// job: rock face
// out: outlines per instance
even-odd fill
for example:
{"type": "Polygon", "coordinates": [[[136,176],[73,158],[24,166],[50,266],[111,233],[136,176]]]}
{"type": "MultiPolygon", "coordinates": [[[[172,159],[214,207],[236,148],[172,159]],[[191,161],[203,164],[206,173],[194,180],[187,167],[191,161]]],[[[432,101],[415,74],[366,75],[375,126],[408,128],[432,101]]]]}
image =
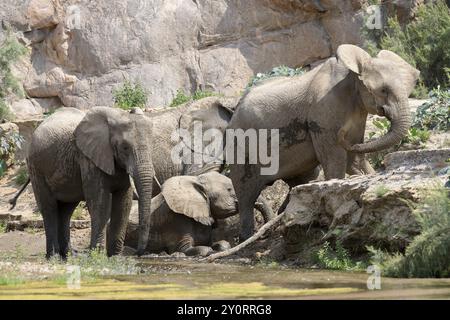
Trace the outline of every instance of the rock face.
{"type": "Polygon", "coordinates": [[[428,189],[438,184],[442,187],[447,177],[441,174],[448,165],[445,161],[450,157],[450,148],[440,150],[422,150],[395,152],[388,155],[385,160],[386,169],[385,173],[368,176],[356,176],[343,180],[332,180],[307,184],[295,187],[291,192],[291,198],[286,210],[287,214],[284,222],[285,230],[284,239],[287,253],[297,253],[328,240],[339,240],[354,253],[365,252],[365,245],[372,245],[392,251],[402,251],[419,230],[411,210],[428,189]]]}
{"type": "Polygon", "coordinates": [[[88,108],[94,105],[112,105],[112,89],[128,78],[142,83],[150,94],[149,107],[166,106],[180,88],[188,92],[200,89],[214,90],[227,95],[239,94],[247,84],[251,76],[257,72],[265,72],[278,65],[301,66],[329,57],[340,43],[360,44],[359,32],[362,19],[361,8],[365,0],[340,1],[334,0],[219,0],[215,1],[205,0],[182,1],[178,0],[100,0],[96,1],[78,0],[3,0],[0,4],[0,19],[3,25],[9,25],[22,33],[22,41],[31,48],[29,70],[25,73],[24,86],[28,96],[35,99],[36,103],[44,106],[56,99],[66,106],[88,108]]]}

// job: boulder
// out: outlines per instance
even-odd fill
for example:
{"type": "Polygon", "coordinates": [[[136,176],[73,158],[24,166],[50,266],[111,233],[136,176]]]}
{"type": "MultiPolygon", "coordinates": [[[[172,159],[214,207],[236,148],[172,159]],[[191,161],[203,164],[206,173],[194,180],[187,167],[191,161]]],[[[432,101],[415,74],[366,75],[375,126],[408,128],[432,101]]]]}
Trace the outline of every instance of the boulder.
{"type": "Polygon", "coordinates": [[[141,82],[150,94],[148,104],[152,107],[168,106],[180,88],[189,93],[199,90],[214,90],[226,95],[239,95],[246,86],[251,76],[259,72],[265,72],[280,64],[293,67],[304,66],[331,56],[338,45],[344,43],[360,44],[359,30],[362,22],[361,13],[364,0],[341,1],[331,0],[250,0],[246,1],[210,0],[185,1],[171,0],[98,0],[94,2],[47,0],[3,0],[0,4],[0,20],[23,33],[22,39],[31,47],[29,59],[31,67],[24,80],[27,95],[32,98],[45,98],[58,97],[64,105],[84,109],[97,105],[112,105],[113,99],[111,91],[127,79],[141,82]]]}
{"type": "Polygon", "coordinates": [[[292,189],[289,202],[286,209],[286,216],[283,221],[284,233],[284,240],[286,252],[291,254],[303,252],[326,241],[341,241],[352,253],[361,253],[365,251],[367,244],[393,251],[402,251],[419,231],[416,221],[412,212],[414,207],[424,195],[427,189],[437,185],[443,186],[447,177],[442,169],[449,164],[445,162],[450,156],[450,148],[441,150],[420,150],[395,152],[386,156],[386,171],[382,173],[368,176],[354,176],[341,180],[337,179],[301,185],[292,189]]]}

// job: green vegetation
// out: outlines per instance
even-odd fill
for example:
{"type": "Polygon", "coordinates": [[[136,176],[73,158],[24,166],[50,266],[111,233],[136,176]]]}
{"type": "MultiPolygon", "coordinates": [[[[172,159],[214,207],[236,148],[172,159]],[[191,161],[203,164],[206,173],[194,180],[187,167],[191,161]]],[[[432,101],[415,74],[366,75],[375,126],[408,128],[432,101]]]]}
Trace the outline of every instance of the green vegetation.
{"type": "Polygon", "coordinates": [[[16,184],[16,185],[20,186],[24,185],[27,181],[29,177],[28,172],[26,165],[23,165],[18,169],[15,177],[14,180],[16,184]]]}
{"type": "Polygon", "coordinates": [[[27,51],[26,47],[19,43],[12,32],[8,31],[6,38],[0,47],[0,120],[10,120],[12,116],[7,105],[6,98],[11,94],[23,97],[23,89],[12,73],[12,65],[18,61],[21,57],[25,55],[27,51]]]}
{"type": "Polygon", "coordinates": [[[188,95],[185,94],[183,90],[179,89],[176,95],[172,101],[169,106],[172,107],[176,107],[190,101],[195,101],[208,97],[215,96],[219,96],[219,94],[211,91],[205,91],[199,90],[195,91],[193,95],[192,96],[188,95]]]}
{"type": "Polygon", "coordinates": [[[421,233],[416,237],[406,249],[404,255],[399,253],[392,255],[386,252],[370,247],[367,248],[372,255],[372,263],[380,266],[383,270],[384,275],[394,277],[446,277],[450,276],[450,197],[449,190],[438,185],[428,189],[424,197],[423,201],[413,212],[421,229],[421,233]]]}
{"type": "Polygon", "coordinates": [[[75,209],[72,215],[72,219],[75,220],[83,220],[85,216],[84,214],[86,207],[86,203],[84,202],[80,202],[78,206],[75,209]]]}
{"type": "Polygon", "coordinates": [[[21,135],[16,132],[5,132],[0,129],[0,177],[2,177],[6,172],[8,168],[8,164],[14,157],[16,150],[21,148],[24,139],[21,135]]]}
{"type": "Polygon", "coordinates": [[[375,195],[379,198],[383,197],[386,193],[387,194],[390,190],[383,184],[376,186],[374,190],[375,195]]]}
{"type": "Polygon", "coordinates": [[[440,0],[419,6],[416,14],[416,18],[405,26],[401,26],[396,17],[389,17],[386,25],[383,30],[363,30],[363,35],[366,39],[366,48],[373,56],[381,49],[389,50],[395,52],[412,65],[421,71],[421,82],[413,94],[415,97],[424,97],[429,90],[439,85],[443,87],[450,87],[450,14],[449,9],[444,0],[440,0]]]}
{"type": "MultiPolygon", "coordinates": [[[[415,127],[411,127],[408,131],[407,135],[401,140],[401,142],[389,149],[384,151],[373,153],[368,156],[369,161],[372,165],[376,169],[381,167],[384,158],[387,153],[397,151],[406,146],[407,145],[411,146],[415,148],[420,148],[423,144],[429,140],[431,133],[427,128],[421,129],[415,127]]],[[[369,139],[375,139],[380,137],[388,133],[390,129],[391,125],[388,119],[384,118],[374,119],[372,122],[376,129],[376,131],[368,132],[369,139]]]]}
{"type": "Polygon", "coordinates": [[[260,82],[271,78],[278,77],[289,77],[302,74],[306,71],[302,68],[292,68],[285,66],[282,65],[274,68],[270,71],[266,73],[257,73],[256,76],[252,77],[247,87],[248,88],[249,88],[255,85],[260,82]]]}
{"type": "Polygon", "coordinates": [[[429,130],[446,131],[450,130],[450,89],[442,89],[438,86],[437,88],[432,90],[429,94],[430,100],[419,107],[418,108],[413,121],[413,128],[424,130],[429,130]]]}
{"type": "Polygon", "coordinates": [[[340,241],[336,241],[335,248],[332,247],[330,243],[327,240],[322,246],[314,255],[314,259],[319,266],[321,268],[339,270],[349,271],[354,270],[359,270],[364,268],[364,263],[360,261],[356,262],[351,259],[350,255],[346,249],[345,249],[340,241]]]}
{"type": "MultiPolygon", "coordinates": [[[[130,257],[120,256],[107,257],[106,253],[100,249],[90,250],[89,254],[82,254],[75,256],[69,256],[67,260],[67,265],[78,266],[80,267],[82,277],[90,278],[94,278],[102,276],[117,275],[129,275],[138,274],[140,270],[135,259],[130,257]]],[[[61,264],[60,260],[55,258],[54,263],[61,264]]]]}
{"type": "Polygon", "coordinates": [[[113,91],[113,94],[115,105],[120,108],[125,110],[129,110],[135,107],[144,108],[146,105],[148,97],[146,91],[140,83],[132,83],[129,81],[125,81],[123,85],[113,91]]]}
{"type": "Polygon", "coordinates": [[[7,223],[4,221],[0,221],[0,234],[3,233],[7,232],[6,231],[7,223]]]}

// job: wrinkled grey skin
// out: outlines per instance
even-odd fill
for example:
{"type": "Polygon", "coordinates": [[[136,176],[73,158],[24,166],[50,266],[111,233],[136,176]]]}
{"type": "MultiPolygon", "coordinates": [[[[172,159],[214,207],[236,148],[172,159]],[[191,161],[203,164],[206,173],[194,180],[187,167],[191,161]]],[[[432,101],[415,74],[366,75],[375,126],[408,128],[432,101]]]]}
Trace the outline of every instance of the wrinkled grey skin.
{"type": "Polygon", "coordinates": [[[215,220],[225,218],[237,214],[237,201],[231,180],[227,177],[216,172],[209,172],[196,176],[179,176],[168,179],[162,186],[162,192],[152,199],[152,209],[150,234],[147,250],[154,253],[165,251],[170,254],[177,252],[182,252],[189,256],[196,255],[204,256],[216,251],[221,251],[231,247],[227,241],[220,241],[212,244],[212,226],[215,220]]]}
{"type": "Polygon", "coordinates": [[[408,98],[419,76],[419,72],[394,53],[382,50],[375,59],[360,48],[352,45],[342,45],[337,49],[337,58],[332,58],[303,75],[295,77],[270,80],[250,89],[242,98],[237,107],[229,126],[232,129],[279,129],[280,136],[279,169],[277,174],[269,176],[261,176],[259,165],[230,165],[231,177],[239,201],[240,221],[240,239],[244,240],[251,236],[254,227],[253,210],[254,203],[263,188],[277,179],[282,179],[292,185],[313,174],[319,164],[323,167],[325,179],[344,178],[346,173],[355,174],[359,170],[370,173],[371,168],[366,166],[364,153],[382,150],[398,143],[407,132],[411,122],[408,98]],[[375,140],[364,143],[365,125],[368,113],[385,116],[391,121],[391,129],[386,135],[375,140]]]}
{"type": "Polygon", "coordinates": [[[70,250],[70,219],[73,211],[80,201],[85,200],[91,217],[91,235],[90,248],[103,246],[106,226],[110,218],[110,223],[107,229],[106,248],[109,256],[121,253],[132,200],[132,189],[129,176],[133,178],[139,196],[139,233],[138,254],[142,254],[147,244],[150,220],[152,187],[154,172],[151,160],[150,138],[151,134],[151,124],[143,115],[133,115],[119,109],[103,107],[94,107],[86,113],[73,108],[62,108],[45,120],[34,132],[30,146],[27,161],[34,193],[39,209],[43,216],[46,236],[46,254],[47,258],[57,254],[65,258],[70,250]]]}
{"type": "MultiPolygon", "coordinates": [[[[180,140],[172,140],[171,136],[175,130],[180,129],[186,130],[193,134],[194,121],[198,121],[202,123],[203,131],[213,128],[218,130],[224,132],[230,121],[239,98],[208,97],[200,100],[191,102],[175,108],[168,108],[157,111],[146,112],[145,114],[153,123],[152,138],[153,136],[152,150],[155,175],[159,183],[162,184],[168,179],[175,176],[186,175],[194,175],[205,172],[212,171],[221,171],[221,165],[206,163],[201,165],[189,164],[176,164],[171,161],[171,152],[180,142],[180,140]]],[[[270,206],[263,197],[259,197],[255,206],[262,214],[266,222],[272,219],[274,214],[270,206]]],[[[160,188],[155,179],[153,187],[153,196],[155,196],[160,192],[160,188]]]]}

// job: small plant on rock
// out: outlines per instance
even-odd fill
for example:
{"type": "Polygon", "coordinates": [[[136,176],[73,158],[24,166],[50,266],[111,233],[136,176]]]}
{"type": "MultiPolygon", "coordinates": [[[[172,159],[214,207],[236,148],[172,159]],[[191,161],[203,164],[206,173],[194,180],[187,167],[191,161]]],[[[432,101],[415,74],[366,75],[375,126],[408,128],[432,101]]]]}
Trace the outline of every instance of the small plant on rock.
{"type": "Polygon", "coordinates": [[[219,96],[219,94],[211,91],[196,90],[192,96],[188,95],[186,95],[184,91],[180,89],[179,88],[176,95],[172,101],[169,106],[172,107],[176,107],[190,101],[195,101],[200,100],[207,97],[215,96],[219,96]]]}
{"type": "Polygon", "coordinates": [[[115,104],[120,108],[125,110],[129,110],[134,107],[145,108],[147,101],[147,92],[140,83],[132,83],[129,81],[125,81],[125,83],[120,87],[114,90],[113,91],[113,95],[115,104]]]}
{"type": "Polygon", "coordinates": [[[255,85],[260,82],[271,78],[278,77],[290,77],[303,74],[306,71],[302,68],[291,68],[283,65],[274,68],[270,71],[266,73],[258,73],[252,78],[251,79],[247,87],[248,88],[249,88],[255,85]]]}

